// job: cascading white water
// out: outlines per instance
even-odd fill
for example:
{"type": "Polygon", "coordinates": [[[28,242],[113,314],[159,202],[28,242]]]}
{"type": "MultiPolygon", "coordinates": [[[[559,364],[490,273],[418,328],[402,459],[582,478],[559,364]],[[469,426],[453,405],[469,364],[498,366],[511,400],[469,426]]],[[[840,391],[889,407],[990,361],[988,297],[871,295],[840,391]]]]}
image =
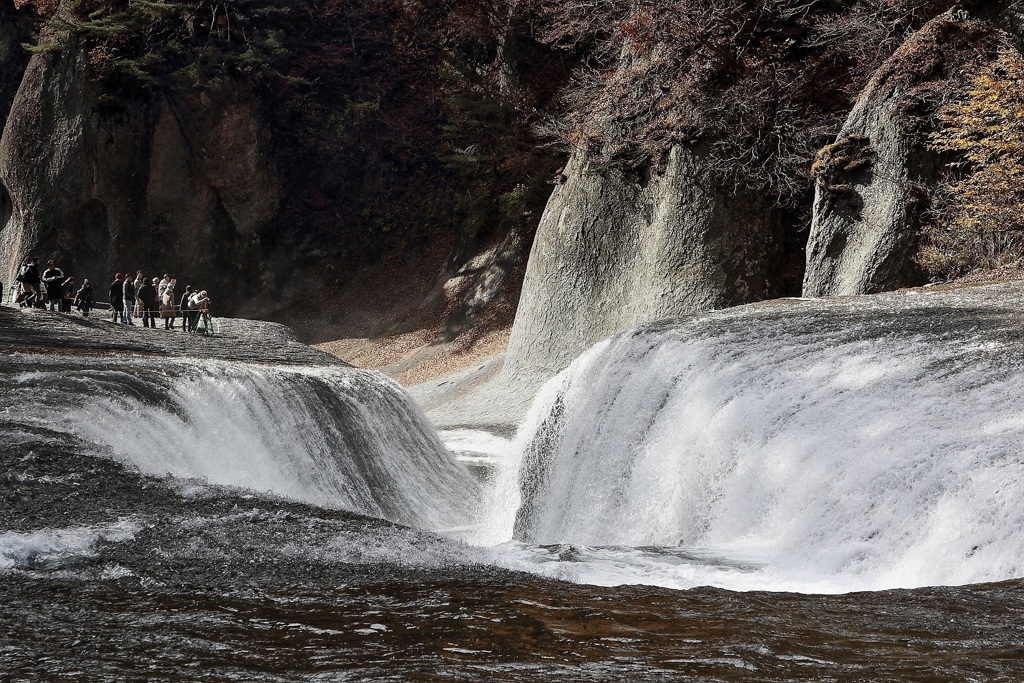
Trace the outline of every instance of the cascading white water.
{"type": "Polygon", "coordinates": [[[338,367],[257,366],[223,361],[131,358],[82,368],[53,367],[49,360],[15,378],[21,394],[32,399],[14,398],[13,410],[26,410],[24,421],[36,421],[65,430],[102,447],[116,459],[147,474],[201,479],[211,484],[242,487],[331,508],[339,508],[433,530],[465,526],[476,495],[476,482],[464,467],[453,460],[412,400],[395,384],[379,374],[338,367]],[[36,400],[59,408],[60,419],[53,423],[52,409],[33,406],[36,400]]]}
{"type": "Polygon", "coordinates": [[[489,538],[514,538],[531,545],[611,546],[689,549],[688,559],[670,551],[671,562],[681,566],[699,556],[723,571],[718,579],[706,572],[666,580],[671,585],[711,583],[727,587],[834,591],[980,582],[1024,576],[1024,356],[1017,324],[997,309],[971,309],[951,295],[932,297],[923,306],[921,297],[859,303],[813,302],[739,309],[623,335],[592,349],[544,388],[519,434],[516,459],[493,500],[522,501],[514,518],[506,504],[493,512],[489,538]]]}

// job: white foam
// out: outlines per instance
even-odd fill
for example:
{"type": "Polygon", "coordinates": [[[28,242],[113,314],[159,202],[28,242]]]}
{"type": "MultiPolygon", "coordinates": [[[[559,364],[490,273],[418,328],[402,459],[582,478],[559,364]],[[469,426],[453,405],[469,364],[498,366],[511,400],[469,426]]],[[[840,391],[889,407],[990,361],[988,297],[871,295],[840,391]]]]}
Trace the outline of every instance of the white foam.
{"type": "Polygon", "coordinates": [[[897,329],[891,316],[830,325],[779,316],[748,320],[748,324],[708,325],[711,316],[672,329],[625,335],[590,351],[544,388],[526,420],[501,491],[492,493],[491,534],[482,536],[493,543],[511,539],[522,490],[528,494],[519,513],[516,537],[529,543],[495,550],[538,571],[569,573],[588,583],[650,583],[678,587],[708,584],[729,588],[827,592],[973,583],[1024,576],[1024,395],[1024,365],[1015,346],[996,334],[984,339],[972,328],[958,334],[922,315],[920,329],[897,329]],[[634,551],[641,546],[696,549],[723,562],[681,562],[634,551]],[[567,544],[588,549],[568,563],[546,557],[545,544],[567,544]]]}
{"type": "Polygon", "coordinates": [[[102,527],[79,527],[63,529],[47,529],[31,532],[7,532],[0,534],[0,572],[8,570],[51,566],[65,563],[71,559],[93,556],[96,544],[103,542],[120,542],[131,540],[139,530],[138,524],[127,521],[121,521],[114,524],[102,527]]]}
{"type": "Polygon", "coordinates": [[[510,440],[489,431],[469,429],[460,429],[458,430],[443,430],[439,432],[440,439],[450,451],[459,454],[473,455],[472,460],[481,462],[495,461],[509,456],[510,440]]]}
{"type": "Polygon", "coordinates": [[[53,424],[22,406],[24,422],[41,421],[48,427],[66,429],[121,462],[144,473],[245,489],[337,509],[343,509],[434,530],[465,526],[476,497],[476,481],[469,472],[449,454],[417,406],[397,384],[382,375],[346,368],[275,367],[202,360],[125,358],[109,369],[34,371],[18,375],[23,390],[41,396],[61,396],[73,391],[59,422],[53,424]]]}

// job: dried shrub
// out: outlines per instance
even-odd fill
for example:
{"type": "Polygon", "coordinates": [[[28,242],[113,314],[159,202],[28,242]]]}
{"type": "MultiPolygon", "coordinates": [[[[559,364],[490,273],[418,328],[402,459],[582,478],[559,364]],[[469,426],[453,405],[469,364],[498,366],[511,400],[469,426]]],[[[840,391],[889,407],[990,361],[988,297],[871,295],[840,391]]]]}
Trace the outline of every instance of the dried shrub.
{"type": "Polygon", "coordinates": [[[711,152],[711,170],[738,185],[760,188],[784,199],[804,195],[811,179],[809,171],[817,151],[833,137],[871,74],[910,33],[953,3],[918,0],[860,0],[853,2],[790,0],[571,0],[533,0],[541,38],[555,47],[579,56],[581,63],[563,99],[563,110],[540,129],[568,149],[581,151],[600,163],[630,165],[659,164],[673,145],[702,141],[711,152]]]}
{"type": "Polygon", "coordinates": [[[823,191],[834,193],[850,193],[853,187],[844,182],[851,174],[869,172],[875,156],[875,151],[867,137],[862,135],[852,135],[841,138],[819,150],[811,167],[811,175],[823,191]]]}

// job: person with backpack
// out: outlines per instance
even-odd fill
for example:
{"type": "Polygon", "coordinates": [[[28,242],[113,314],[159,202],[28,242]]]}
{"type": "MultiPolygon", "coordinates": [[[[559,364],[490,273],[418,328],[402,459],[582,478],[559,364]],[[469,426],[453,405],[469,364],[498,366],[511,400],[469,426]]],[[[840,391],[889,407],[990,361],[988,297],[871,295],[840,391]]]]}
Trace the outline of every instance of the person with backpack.
{"type": "Polygon", "coordinates": [[[26,256],[16,278],[20,284],[17,301],[22,308],[31,307],[35,304],[39,294],[39,287],[40,279],[36,260],[26,256]]]}
{"type": "Polygon", "coordinates": [[[74,301],[76,308],[82,312],[83,317],[88,317],[89,311],[95,306],[94,293],[91,285],[88,279],[84,279],[82,287],[78,292],[74,301]]]}

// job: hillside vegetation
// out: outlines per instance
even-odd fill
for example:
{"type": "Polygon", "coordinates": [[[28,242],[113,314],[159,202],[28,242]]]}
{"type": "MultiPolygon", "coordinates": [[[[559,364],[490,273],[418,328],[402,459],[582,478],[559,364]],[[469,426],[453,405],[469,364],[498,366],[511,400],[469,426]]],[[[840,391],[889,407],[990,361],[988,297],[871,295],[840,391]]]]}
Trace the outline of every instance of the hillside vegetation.
{"type": "MultiPolygon", "coordinates": [[[[584,154],[596,165],[646,172],[660,167],[672,147],[700,142],[710,150],[711,169],[724,183],[768,193],[784,214],[789,294],[798,294],[816,172],[856,98],[882,63],[916,30],[946,11],[968,12],[983,19],[999,15],[1005,3],[928,0],[308,0],[285,3],[268,0],[14,0],[15,9],[34,18],[36,36],[25,48],[34,54],[61,50],[69,34],[86,42],[93,77],[103,89],[99,107],[113,118],[130,102],[225,81],[243,85],[257,95],[271,129],[272,148],[284,185],[278,217],[256,236],[269,261],[288,255],[278,286],[296,269],[311,270],[325,293],[349,291],[369,268],[399,279],[406,269],[428,290],[421,301],[389,302],[392,319],[387,325],[350,322],[324,335],[372,336],[434,324],[446,340],[481,326],[488,329],[510,325],[532,232],[568,153],[584,154]],[[478,255],[500,246],[503,278],[484,287],[478,255]],[[451,278],[461,278],[459,287],[442,289],[451,278]]],[[[971,65],[922,64],[919,68],[952,69],[942,77],[961,90],[935,89],[918,103],[922,133],[960,169],[938,188],[927,188],[933,208],[920,261],[938,279],[1016,260],[1020,251],[1020,55],[1006,38],[1001,56],[994,64],[983,49],[971,65]]],[[[332,315],[314,305],[302,314],[315,318],[332,315]]],[[[372,294],[387,301],[391,287],[384,282],[372,294]]]]}

